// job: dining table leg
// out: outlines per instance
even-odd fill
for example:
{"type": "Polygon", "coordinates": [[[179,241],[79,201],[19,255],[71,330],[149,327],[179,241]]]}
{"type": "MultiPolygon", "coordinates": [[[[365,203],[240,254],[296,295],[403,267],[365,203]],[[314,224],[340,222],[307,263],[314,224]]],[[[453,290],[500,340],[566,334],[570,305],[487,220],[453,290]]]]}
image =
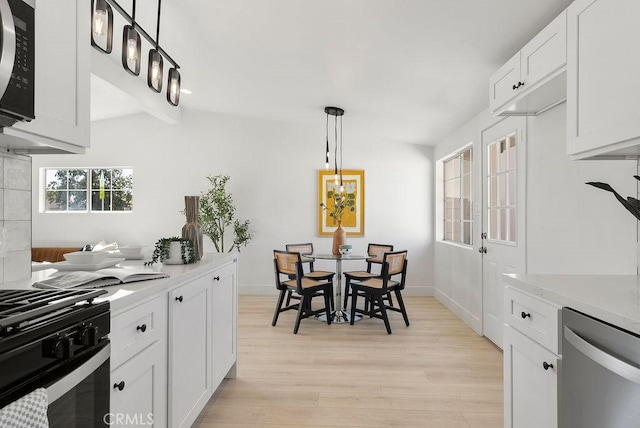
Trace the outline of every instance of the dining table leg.
{"type": "MultiPolygon", "coordinates": [[[[351,314],[341,305],[343,304],[342,297],[342,260],[338,258],[336,261],[336,279],[334,282],[334,307],[337,308],[332,314],[332,323],[343,324],[351,322],[351,314]]],[[[316,317],[319,320],[326,322],[326,314],[321,314],[316,317]]],[[[361,315],[355,314],[354,322],[360,321],[363,317],[361,315]]]]}

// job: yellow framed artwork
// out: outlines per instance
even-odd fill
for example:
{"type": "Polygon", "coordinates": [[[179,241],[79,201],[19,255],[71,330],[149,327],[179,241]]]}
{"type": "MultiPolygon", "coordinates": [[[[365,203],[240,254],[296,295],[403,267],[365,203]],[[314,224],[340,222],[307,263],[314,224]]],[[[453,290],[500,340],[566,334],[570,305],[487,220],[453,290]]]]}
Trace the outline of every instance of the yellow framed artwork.
{"type": "Polygon", "coordinates": [[[340,193],[339,185],[336,185],[334,171],[320,170],[318,176],[318,236],[332,236],[337,226],[337,218],[342,218],[342,226],[349,236],[364,236],[364,170],[342,170],[344,192],[340,193]]]}

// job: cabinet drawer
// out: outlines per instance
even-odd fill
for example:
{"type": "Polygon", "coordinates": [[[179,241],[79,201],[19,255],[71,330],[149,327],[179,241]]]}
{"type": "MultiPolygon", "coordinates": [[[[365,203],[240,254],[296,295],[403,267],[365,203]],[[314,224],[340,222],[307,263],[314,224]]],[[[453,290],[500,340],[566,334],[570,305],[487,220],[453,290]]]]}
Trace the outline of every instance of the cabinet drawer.
{"type": "Polygon", "coordinates": [[[560,308],[549,303],[509,287],[505,287],[505,323],[511,326],[543,346],[555,354],[559,354],[559,337],[558,330],[559,314],[560,308]]]}
{"type": "Polygon", "coordinates": [[[111,324],[111,332],[110,336],[112,344],[111,363],[112,368],[117,367],[144,349],[155,341],[162,338],[166,335],[166,306],[165,301],[161,296],[119,313],[112,317],[111,324]]]}

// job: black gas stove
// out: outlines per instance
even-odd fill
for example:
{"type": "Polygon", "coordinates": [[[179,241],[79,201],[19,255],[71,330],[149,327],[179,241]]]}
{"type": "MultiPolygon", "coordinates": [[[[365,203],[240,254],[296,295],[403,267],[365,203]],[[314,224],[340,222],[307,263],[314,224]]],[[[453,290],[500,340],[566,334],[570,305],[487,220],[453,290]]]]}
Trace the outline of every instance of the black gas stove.
{"type": "Polygon", "coordinates": [[[107,290],[0,290],[0,409],[38,388],[46,388],[49,394],[49,418],[51,426],[104,426],[103,416],[109,411],[109,345],[110,319],[109,302],[94,302],[95,298],[103,294],[107,290]],[[94,398],[90,406],[85,405],[87,394],[94,398]],[[82,366],[91,367],[90,374],[85,373],[80,377],[79,372],[87,372],[82,366]],[[82,391],[83,400],[75,400],[78,391],[82,391]],[[73,414],[69,414],[69,409],[74,409],[73,414]]]}

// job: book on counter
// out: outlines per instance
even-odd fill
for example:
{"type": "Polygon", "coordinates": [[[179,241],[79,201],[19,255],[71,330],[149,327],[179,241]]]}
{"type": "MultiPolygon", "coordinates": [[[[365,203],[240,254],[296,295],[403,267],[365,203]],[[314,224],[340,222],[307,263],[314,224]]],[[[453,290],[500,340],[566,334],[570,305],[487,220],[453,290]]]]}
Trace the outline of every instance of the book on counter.
{"type": "Polygon", "coordinates": [[[107,268],[94,271],[75,271],[52,277],[34,283],[33,287],[44,289],[95,288],[103,287],[139,281],[156,279],[170,277],[167,273],[146,269],[114,268],[107,268]]]}

